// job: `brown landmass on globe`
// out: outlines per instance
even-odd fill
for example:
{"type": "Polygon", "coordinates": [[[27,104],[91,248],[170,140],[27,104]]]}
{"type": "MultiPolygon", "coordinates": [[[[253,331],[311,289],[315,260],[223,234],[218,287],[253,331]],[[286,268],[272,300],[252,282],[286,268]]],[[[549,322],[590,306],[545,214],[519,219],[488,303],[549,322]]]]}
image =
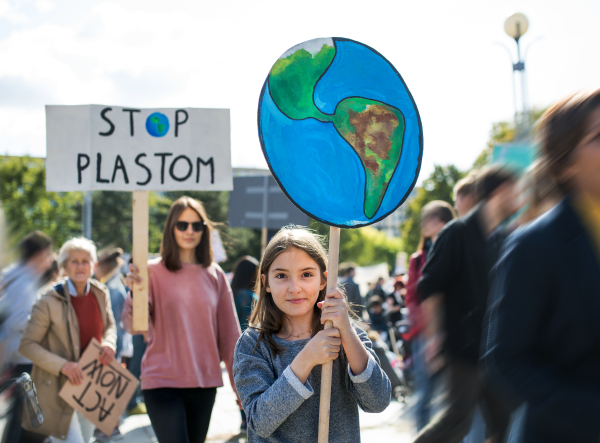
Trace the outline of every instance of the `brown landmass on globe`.
{"type": "Polygon", "coordinates": [[[398,119],[394,113],[384,107],[379,105],[371,104],[363,112],[358,112],[351,109],[348,112],[350,125],[354,128],[355,132],[344,134],[357,153],[363,161],[366,167],[376,175],[380,172],[380,162],[372,155],[368,155],[367,148],[377,156],[380,160],[389,160],[389,154],[392,147],[392,134],[399,124],[398,119]]]}

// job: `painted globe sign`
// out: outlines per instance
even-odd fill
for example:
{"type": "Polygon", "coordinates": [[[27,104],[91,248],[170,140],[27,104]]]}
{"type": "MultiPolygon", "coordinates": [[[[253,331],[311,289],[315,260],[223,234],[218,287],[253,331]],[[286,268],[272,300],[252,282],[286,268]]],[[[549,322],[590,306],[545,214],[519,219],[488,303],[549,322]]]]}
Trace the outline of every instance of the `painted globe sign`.
{"type": "Polygon", "coordinates": [[[383,219],[401,205],[414,187],[420,170],[423,146],[422,126],[416,104],[398,71],[378,52],[362,43],[342,38],[321,38],[302,43],[285,52],[272,67],[262,89],[258,112],[259,135],[266,160],[274,176],[291,201],[310,217],[333,226],[352,228],[368,225],[383,219]]]}
{"type": "Polygon", "coordinates": [[[168,119],[163,113],[155,112],[148,116],[146,122],[146,126],[147,132],[151,135],[155,137],[162,137],[167,134],[170,125],[168,119]]]}

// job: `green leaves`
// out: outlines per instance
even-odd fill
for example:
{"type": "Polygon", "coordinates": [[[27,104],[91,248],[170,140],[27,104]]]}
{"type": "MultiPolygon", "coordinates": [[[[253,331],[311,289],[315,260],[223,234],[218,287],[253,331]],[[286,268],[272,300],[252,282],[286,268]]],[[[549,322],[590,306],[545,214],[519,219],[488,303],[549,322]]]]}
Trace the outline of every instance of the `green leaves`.
{"type": "Polygon", "coordinates": [[[423,182],[423,186],[417,189],[416,196],[407,203],[406,220],[400,227],[403,250],[409,254],[414,253],[417,249],[420,239],[420,217],[421,209],[428,203],[435,200],[442,200],[447,202],[453,206],[453,187],[465,174],[453,165],[442,166],[436,165],[432,174],[423,182]]]}
{"type": "Polygon", "coordinates": [[[70,237],[81,233],[81,214],[82,194],[77,192],[67,193],[46,192],[45,187],[45,169],[43,159],[27,157],[13,157],[5,156],[0,158],[0,200],[2,204],[8,236],[8,244],[14,246],[23,236],[32,231],[41,230],[52,237],[56,245],[60,245],[70,237]]]}

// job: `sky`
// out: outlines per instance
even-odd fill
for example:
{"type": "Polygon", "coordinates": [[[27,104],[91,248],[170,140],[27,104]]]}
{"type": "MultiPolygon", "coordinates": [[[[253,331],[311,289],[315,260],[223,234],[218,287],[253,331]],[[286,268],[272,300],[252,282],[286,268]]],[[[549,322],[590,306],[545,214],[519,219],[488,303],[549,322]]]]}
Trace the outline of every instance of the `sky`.
{"type": "Polygon", "coordinates": [[[326,0],[280,1],[130,0],[0,0],[0,154],[45,156],[45,104],[100,104],[135,107],[194,107],[231,108],[232,162],[234,167],[266,167],[258,137],[256,118],[260,90],[272,65],[289,47],[317,37],[345,37],[367,44],[383,54],[402,75],[415,100],[423,122],[424,152],[420,181],[433,170],[433,164],[453,164],[466,171],[486,145],[493,122],[513,119],[514,107],[511,64],[516,57],[516,44],[504,31],[504,19],[516,11],[527,15],[530,29],[521,39],[526,65],[530,104],[541,109],[567,93],[586,87],[600,87],[599,33],[600,0],[500,0],[342,1],[326,0]]]}

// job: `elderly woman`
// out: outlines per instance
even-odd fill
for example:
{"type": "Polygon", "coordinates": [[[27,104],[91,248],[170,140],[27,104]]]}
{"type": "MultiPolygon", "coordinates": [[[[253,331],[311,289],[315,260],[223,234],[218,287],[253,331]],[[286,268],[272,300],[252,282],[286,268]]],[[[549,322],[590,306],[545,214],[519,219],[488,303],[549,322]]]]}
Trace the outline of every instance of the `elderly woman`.
{"type": "MultiPolygon", "coordinates": [[[[34,431],[55,437],[55,441],[65,441],[71,443],[88,443],[94,430],[94,425],[77,413],[58,396],[59,391],[67,380],[76,385],[81,384],[84,376],[78,362],[79,358],[94,337],[101,343],[102,349],[100,360],[104,364],[109,364],[114,359],[116,344],[116,328],[111,307],[109,291],[105,286],[90,277],[96,260],[96,249],[92,242],[84,238],[73,238],[65,243],[60,250],[58,263],[68,278],[57,285],[42,297],[34,307],[19,348],[20,353],[33,362],[32,377],[36,386],[40,405],[44,415],[44,424],[34,431]]],[[[30,430],[28,417],[24,417],[23,426],[30,430]]]]}

